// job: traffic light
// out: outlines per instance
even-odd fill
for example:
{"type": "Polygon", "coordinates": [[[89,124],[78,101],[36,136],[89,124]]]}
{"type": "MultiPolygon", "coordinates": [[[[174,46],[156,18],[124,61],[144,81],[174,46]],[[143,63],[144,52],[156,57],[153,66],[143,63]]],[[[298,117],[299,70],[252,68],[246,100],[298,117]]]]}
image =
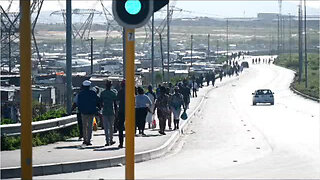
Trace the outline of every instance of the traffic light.
{"type": "Polygon", "coordinates": [[[113,0],[112,7],[113,14],[115,19],[119,24],[120,25],[126,28],[137,28],[141,27],[146,24],[149,20],[153,13],[159,10],[169,2],[169,0],[113,0]]]}

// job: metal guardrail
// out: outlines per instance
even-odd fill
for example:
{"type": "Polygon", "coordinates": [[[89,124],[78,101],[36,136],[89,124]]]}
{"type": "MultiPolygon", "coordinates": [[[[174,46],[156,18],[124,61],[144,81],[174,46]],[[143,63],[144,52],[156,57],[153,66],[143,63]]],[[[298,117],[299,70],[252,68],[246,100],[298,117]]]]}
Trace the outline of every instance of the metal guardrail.
{"type": "MultiPolygon", "coordinates": [[[[69,116],[58,118],[47,120],[40,121],[36,122],[32,122],[32,131],[33,135],[35,133],[50,131],[64,128],[77,124],[77,119],[76,115],[71,115],[69,116]]],[[[16,124],[0,125],[1,136],[16,136],[21,134],[21,124],[19,123],[16,124]]]]}

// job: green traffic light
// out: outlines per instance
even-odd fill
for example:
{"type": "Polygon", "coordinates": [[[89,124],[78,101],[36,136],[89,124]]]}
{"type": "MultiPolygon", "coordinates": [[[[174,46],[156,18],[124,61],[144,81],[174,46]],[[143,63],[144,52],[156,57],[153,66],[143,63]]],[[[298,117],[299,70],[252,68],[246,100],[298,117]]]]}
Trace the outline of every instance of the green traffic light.
{"type": "Polygon", "coordinates": [[[141,9],[141,2],[138,0],[127,0],[127,2],[125,4],[125,8],[128,13],[132,15],[135,15],[139,13],[141,9]]]}

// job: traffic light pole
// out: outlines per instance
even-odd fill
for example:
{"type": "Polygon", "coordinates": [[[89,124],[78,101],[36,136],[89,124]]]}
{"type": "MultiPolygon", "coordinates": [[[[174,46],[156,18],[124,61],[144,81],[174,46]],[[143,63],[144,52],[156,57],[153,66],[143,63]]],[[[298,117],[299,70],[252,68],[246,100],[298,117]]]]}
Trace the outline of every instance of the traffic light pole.
{"type": "Polygon", "coordinates": [[[21,81],[20,85],[21,91],[20,97],[21,97],[21,154],[21,179],[32,179],[32,126],[31,122],[32,118],[32,108],[31,104],[32,100],[31,85],[31,31],[30,8],[30,1],[20,0],[21,13],[20,28],[20,66],[21,64],[20,73],[21,81]]]}
{"type": "Polygon", "coordinates": [[[126,78],[125,95],[126,93],[125,100],[125,118],[126,136],[125,140],[126,146],[125,144],[126,150],[126,169],[125,173],[126,175],[126,179],[134,179],[134,162],[135,158],[134,151],[134,145],[135,123],[135,99],[134,95],[135,91],[135,63],[134,65],[135,57],[135,30],[133,29],[126,29],[126,34],[125,38],[126,42],[126,78]]]}

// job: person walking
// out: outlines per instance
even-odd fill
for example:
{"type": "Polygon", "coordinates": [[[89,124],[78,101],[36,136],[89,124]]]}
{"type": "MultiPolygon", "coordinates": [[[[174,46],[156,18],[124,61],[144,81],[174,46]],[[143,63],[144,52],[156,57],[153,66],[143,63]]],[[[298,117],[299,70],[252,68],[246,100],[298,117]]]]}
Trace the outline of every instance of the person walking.
{"type": "MultiPolygon", "coordinates": [[[[102,129],[104,128],[103,121],[103,116],[101,112],[101,107],[96,109],[98,110],[97,111],[95,115],[95,118],[98,126],[102,127],[102,129]]],[[[97,86],[96,85],[93,89],[96,93],[99,99],[100,99],[100,88],[97,86]]]]}
{"type": "Polygon", "coordinates": [[[151,129],[152,122],[154,119],[154,112],[153,112],[155,104],[154,104],[156,99],[156,95],[153,91],[153,88],[150,84],[148,87],[148,92],[145,94],[148,96],[151,101],[150,110],[147,114],[146,119],[147,124],[148,122],[148,128],[151,129]]]}
{"type": "Polygon", "coordinates": [[[183,100],[183,96],[180,92],[179,94],[179,88],[177,85],[174,89],[174,93],[171,97],[170,102],[170,108],[173,114],[174,118],[174,130],[179,129],[179,122],[181,111],[181,107],[182,105],[185,111],[184,101],[183,100]]]}
{"type": "Polygon", "coordinates": [[[211,80],[212,78],[212,86],[215,86],[216,75],[214,71],[213,70],[212,76],[211,80]]]}
{"type": "MultiPolygon", "coordinates": [[[[169,130],[172,130],[172,126],[171,128],[172,122],[172,113],[171,109],[169,109],[168,116],[167,117],[169,130]]],[[[169,102],[170,100],[170,99],[173,93],[171,93],[171,90],[168,86],[166,89],[166,94],[167,94],[169,98],[169,102]]]]}
{"type": "Polygon", "coordinates": [[[199,84],[200,82],[199,86],[202,88],[203,87],[203,83],[204,77],[202,74],[200,74],[199,79],[199,84]]]}
{"type": "Polygon", "coordinates": [[[88,80],[84,80],[82,86],[83,84],[83,89],[78,95],[78,107],[81,114],[81,117],[83,125],[83,137],[84,139],[83,144],[88,145],[92,145],[90,141],[91,141],[92,135],[92,130],[93,118],[96,113],[97,109],[97,107],[99,108],[100,106],[99,99],[96,93],[92,90],[90,90],[91,83],[92,82],[88,80]]]}
{"type": "MultiPolygon", "coordinates": [[[[77,114],[76,112],[77,116],[77,123],[79,131],[79,139],[77,140],[82,140],[83,138],[83,127],[82,123],[81,114],[78,108],[77,107],[78,107],[78,94],[80,93],[77,93],[74,97],[73,101],[72,110],[73,111],[77,108],[77,114]]],[[[83,85],[81,88],[82,91],[83,87],[83,85]]]]}
{"type": "Polygon", "coordinates": [[[105,135],[106,144],[104,145],[106,146],[112,145],[116,142],[114,141],[113,140],[114,125],[115,115],[115,111],[116,107],[113,106],[115,106],[115,102],[117,98],[117,94],[113,91],[111,89],[112,84],[111,81],[107,81],[106,84],[106,88],[102,93],[101,91],[100,99],[102,103],[103,110],[102,115],[103,113],[103,123],[105,135]]]}
{"type": "Polygon", "coordinates": [[[192,97],[197,97],[197,92],[199,88],[197,82],[193,81],[192,84],[192,97]]]}
{"type": "Polygon", "coordinates": [[[223,77],[223,71],[221,69],[219,73],[220,83],[222,81],[223,77]]]}
{"type": "Polygon", "coordinates": [[[137,89],[136,102],[136,108],[135,106],[136,114],[136,126],[138,127],[139,133],[140,134],[143,136],[147,136],[146,135],[144,132],[146,120],[146,117],[150,107],[151,107],[152,103],[148,96],[147,95],[146,96],[142,87],[138,87],[137,89]]]}
{"type": "Polygon", "coordinates": [[[205,78],[207,83],[207,86],[209,86],[211,78],[209,73],[207,73],[205,78]]]}
{"type": "MultiPolygon", "coordinates": [[[[180,90],[180,91],[183,96],[185,107],[185,109],[189,109],[190,97],[191,95],[190,88],[189,88],[186,80],[184,80],[183,83],[182,90],[180,90]]],[[[199,88],[199,85],[198,86],[199,88]]]]}
{"type": "Polygon", "coordinates": [[[166,135],[164,131],[165,129],[167,116],[169,112],[169,98],[167,94],[166,93],[166,88],[162,86],[161,88],[160,86],[160,95],[156,100],[155,104],[155,108],[154,113],[157,108],[157,114],[159,121],[159,126],[160,128],[159,133],[162,135],[166,135]]]}
{"type": "Polygon", "coordinates": [[[119,117],[118,128],[117,126],[119,133],[119,148],[123,148],[123,144],[124,140],[123,132],[125,128],[124,123],[125,125],[125,81],[124,79],[121,83],[121,87],[119,91],[118,92],[117,97],[117,101],[119,106],[118,111],[118,119],[119,117]]]}

